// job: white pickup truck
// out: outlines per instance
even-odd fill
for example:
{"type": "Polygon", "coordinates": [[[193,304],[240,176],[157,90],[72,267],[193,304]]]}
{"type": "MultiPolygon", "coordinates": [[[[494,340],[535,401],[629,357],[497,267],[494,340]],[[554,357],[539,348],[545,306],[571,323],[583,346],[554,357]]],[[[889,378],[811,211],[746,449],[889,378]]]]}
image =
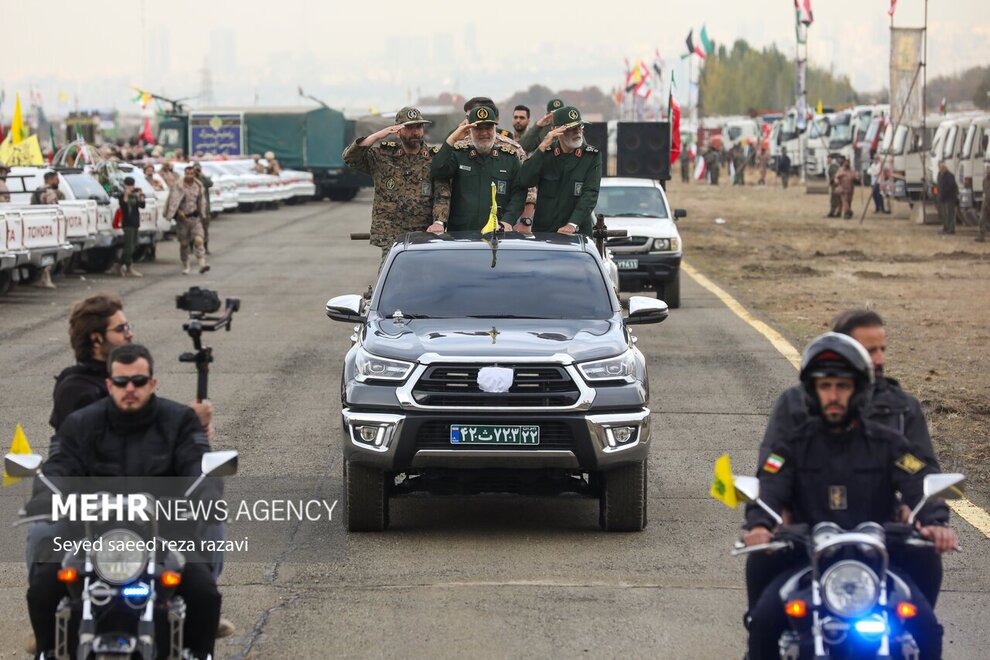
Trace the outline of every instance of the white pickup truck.
{"type": "Polygon", "coordinates": [[[13,255],[13,264],[9,274],[5,268],[4,273],[13,281],[32,281],[40,275],[41,269],[69,258],[74,254],[74,248],[67,238],[67,223],[64,211],[60,206],[26,206],[10,204],[0,204],[0,214],[4,224],[3,263],[8,263],[13,255]]]}

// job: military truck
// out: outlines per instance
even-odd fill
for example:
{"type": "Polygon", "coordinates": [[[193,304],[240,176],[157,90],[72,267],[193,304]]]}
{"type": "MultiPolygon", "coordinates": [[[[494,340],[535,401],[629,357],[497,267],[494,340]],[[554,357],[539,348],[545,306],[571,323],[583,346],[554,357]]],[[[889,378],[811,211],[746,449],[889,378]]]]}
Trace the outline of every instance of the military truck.
{"type": "Polygon", "coordinates": [[[198,152],[219,156],[247,156],[272,151],[282,167],[312,172],[316,188],[316,197],[344,201],[352,199],[362,186],[370,185],[370,180],[350,170],[343,162],[342,153],[353,130],[342,113],[326,106],[261,107],[257,106],[207,108],[187,111],[180,105],[165,115],[159,124],[158,142],[166,151],[181,149],[189,156],[198,152]]]}

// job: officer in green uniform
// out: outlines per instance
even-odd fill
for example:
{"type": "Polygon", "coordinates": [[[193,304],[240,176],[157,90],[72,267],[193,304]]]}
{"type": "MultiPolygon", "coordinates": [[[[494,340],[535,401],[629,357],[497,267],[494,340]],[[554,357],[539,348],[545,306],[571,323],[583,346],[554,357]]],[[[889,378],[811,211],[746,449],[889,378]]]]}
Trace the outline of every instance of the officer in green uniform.
{"type": "MultiPolygon", "coordinates": [[[[434,180],[451,180],[451,205],[446,231],[480,231],[488,221],[491,208],[491,192],[493,182],[496,190],[497,216],[509,232],[519,218],[526,196],[526,188],[519,183],[520,162],[515,155],[513,147],[495,139],[495,128],[498,116],[493,107],[482,105],[472,109],[468,116],[468,121],[448,136],[431,163],[430,174],[434,180]],[[463,140],[470,135],[470,140],[463,140]]],[[[439,223],[435,223],[429,230],[436,233],[439,223]]]]}
{"type": "Polygon", "coordinates": [[[598,149],[584,141],[582,117],[579,110],[572,106],[565,106],[553,111],[553,129],[549,131],[535,152],[523,165],[520,177],[522,186],[539,185],[539,193],[533,227],[533,232],[556,232],[570,234],[577,232],[590,236],[592,229],[592,213],[597,203],[602,172],[601,154],[598,149]]]}
{"type": "Polygon", "coordinates": [[[528,155],[532,154],[545,137],[547,133],[551,130],[553,113],[564,106],[563,101],[557,97],[549,101],[546,106],[547,112],[544,116],[529,126],[525,132],[520,138],[519,142],[528,155]]]}

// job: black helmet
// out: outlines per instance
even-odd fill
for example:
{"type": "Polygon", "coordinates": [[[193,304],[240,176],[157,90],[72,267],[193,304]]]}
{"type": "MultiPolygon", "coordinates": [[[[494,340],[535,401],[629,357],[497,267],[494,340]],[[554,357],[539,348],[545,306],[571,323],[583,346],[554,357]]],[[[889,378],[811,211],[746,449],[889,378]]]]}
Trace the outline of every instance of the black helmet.
{"type": "Polygon", "coordinates": [[[828,332],[812,340],[805,349],[801,361],[800,379],[808,398],[809,407],[812,413],[821,414],[819,401],[814,382],[816,378],[833,376],[853,378],[855,385],[854,393],[849,402],[850,416],[860,417],[869,405],[875,380],[872,361],[868,353],[862,345],[850,336],[833,332],[828,332]]]}

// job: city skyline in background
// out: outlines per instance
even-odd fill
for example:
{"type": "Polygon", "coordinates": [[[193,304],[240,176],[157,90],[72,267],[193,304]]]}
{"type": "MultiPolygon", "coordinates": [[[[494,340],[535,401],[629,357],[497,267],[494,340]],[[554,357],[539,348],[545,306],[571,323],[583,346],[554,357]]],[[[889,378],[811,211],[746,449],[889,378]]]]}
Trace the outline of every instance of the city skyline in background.
{"type": "MultiPolygon", "coordinates": [[[[84,16],[74,9],[72,23],[34,23],[39,29],[19,31],[8,40],[8,51],[33,53],[0,79],[5,98],[0,113],[9,122],[16,91],[27,106],[32,89],[47,114],[58,116],[76,108],[116,108],[125,112],[139,112],[132,85],[174,98],[193,97],[189,105],[290,105],[302,103],[297,87],[350,114],[389,110],[446,91],[468,96],[485,94],[500,100],[535,83],[561,90],[597,86],[607,93],[624,82],[625,59],[652,61],[656,49],[679,82],[674,96],[684,102],[688,89],[684,39],[692,28],[696,39],[703,24],[716,44],[728,47],[740,37],[757,49],[774,44],[789,57],[794,57],[794,12],[791,0],[780,0],[772,9],[757,1],[727,5],[711,0],[697,0],[689,9],[652,2],[629,2],[599,17],[592,10],[568,15],[540,6],[524,9],[516,23],[506,13],[491,11],[492,28],[478,13],[442,6],[429,11],[390,1],[375,4],[375,16],[294,0],[284,0],[275,14],[263,2],[239,2],[236,12],[187,0],[175,0],[166,11],[144,2],[126,4],[94,0],[84,16]],[[79,47],[79,35],[85,35],[87,45],[109,30],[119,34],[114,47],[79,47]],[[528,28],[539,37],[512,40],[505,36],[528,28]],[[41,31],[48,46],[31,48],[41,31]],[[175,17],[197,17],[187,26],[175,17]]],[[[888,85],[888,0],[819,0],[812,3],[816,18],[809,31],[809,63],[849,77],[858,92],[878,92],[888,85]]],[[[929,4],[929,78],[990,62],[990,17],[979,0],[934,1],[929,4]]],[[[922,26],[924,3],[920,0],[899,0],[894,20],[897,26],[922,26]]]]}

